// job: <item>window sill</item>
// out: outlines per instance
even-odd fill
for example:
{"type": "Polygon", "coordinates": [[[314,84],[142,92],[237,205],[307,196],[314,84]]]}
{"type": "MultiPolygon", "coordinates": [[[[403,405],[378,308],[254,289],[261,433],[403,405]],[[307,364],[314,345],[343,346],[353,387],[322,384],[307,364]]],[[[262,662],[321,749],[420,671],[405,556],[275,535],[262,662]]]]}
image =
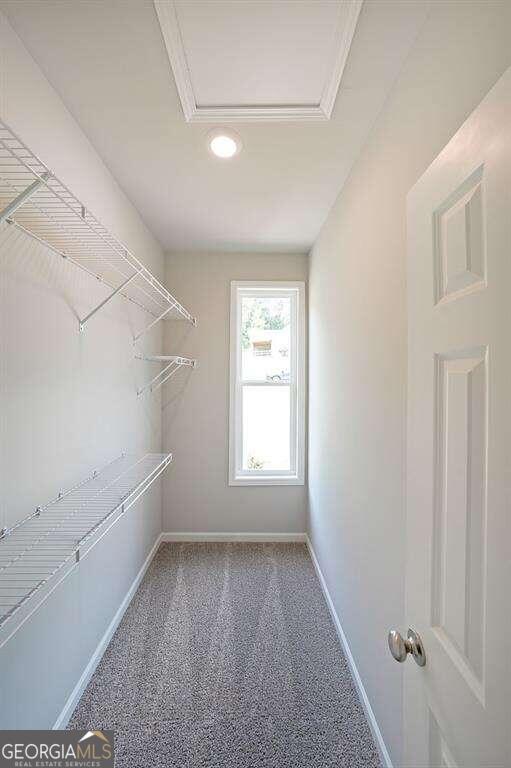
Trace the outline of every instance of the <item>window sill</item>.
{"type": "Polygon", "coordinates": [[[296,476],[268,476],[256,477],[240,476],[233,478],[229,477],[229,486],[281,486],[290,485],[301,486],[305,485],[304,478],[296,476]]]}

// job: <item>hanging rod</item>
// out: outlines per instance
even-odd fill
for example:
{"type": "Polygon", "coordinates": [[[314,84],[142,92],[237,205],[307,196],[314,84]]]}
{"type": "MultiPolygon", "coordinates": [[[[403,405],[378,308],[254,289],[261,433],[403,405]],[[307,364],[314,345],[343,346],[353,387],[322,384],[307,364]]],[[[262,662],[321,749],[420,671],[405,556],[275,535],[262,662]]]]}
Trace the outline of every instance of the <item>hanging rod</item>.
{"type": "Polygon", "coordinates": [[[0,646],[8,640],[3,631],[16,615],[24,621],[49,595],[65,576],[83,559],[111,528],[156,480],[172,461],[172,453],[162,454],[148,454],[138,457],[123,454],[99,470],[94,471],[88,478],[64,493],[60,492],[56,498],[11,527],[2,530],[0,536],[0,646]]]}
{"type": "Polygon", "coordinates": [[[195,368],[197,364],[197,360],[179,356],[151,355],[135,354],[136,359],[152,362],[161,363],[168,363],[152,380],[142,387],[138,389],[137,394],[139,396],[148,389],[152,392],[156,390],[172,377],[182,366],[190,366],[195,368]]]}
{"type": "Polygon", "coordinates": [[[197,320],[126,247],[96,218],[6,124],[0,119],[0,224],[5,221],[47,247],[54,253],[83,269],[113,291],[79,323],[81,331],[87,321],[117,294],[128,299],[151,315],[153,319],[148,327],[142,330],[141,335],[162,318],[183,319],[195,325],[197,320]]]}

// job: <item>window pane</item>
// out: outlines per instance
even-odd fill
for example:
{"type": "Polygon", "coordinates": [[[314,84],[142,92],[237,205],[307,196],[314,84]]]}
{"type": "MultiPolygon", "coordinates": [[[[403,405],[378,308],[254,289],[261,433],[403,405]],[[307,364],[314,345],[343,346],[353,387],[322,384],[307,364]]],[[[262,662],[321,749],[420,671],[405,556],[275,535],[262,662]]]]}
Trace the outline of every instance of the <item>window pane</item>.
{"type": "Polygon", "coordinates": [[[242,355],[242,380],[286,382],[290,382],[290,321],[291,299],[287,297],[255,297],[243,296],[242,301],[241,335],[242,355]]]}
{"type": "Polygon", "coordinates": [[[246,385],[242,387],[243,407],[243,470],[290,470],[290,386],[254,386],[246,385]]]}

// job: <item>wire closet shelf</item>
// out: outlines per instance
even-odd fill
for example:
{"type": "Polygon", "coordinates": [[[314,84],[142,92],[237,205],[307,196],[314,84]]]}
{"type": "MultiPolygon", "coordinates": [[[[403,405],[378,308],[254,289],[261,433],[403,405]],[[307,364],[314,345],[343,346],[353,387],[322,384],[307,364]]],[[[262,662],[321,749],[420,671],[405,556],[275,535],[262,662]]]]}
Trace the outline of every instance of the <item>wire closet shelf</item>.
{"type": "Polygon", "coordinates": [[[188,311],[137,258],[132,252],[111,234],[85,206],[18,137],[4,122],[0,119],[0,223],[6,221],[104,284],[110,290],[104,300],[78,323],[82,331],[88,320],[114,296],[119,294],[151,315],[154,320],[136,337],[138,338],[162,318],[184,319],[196,326],[196,320],[188,311]]]}
{"type": "Polygon", "coordinates": [[[172,453],[148,454],[138,457],[123,454],[65,493],[61,493],[53,500],[13,526],[0,532],[0,630],[11,626],[11,619],[19,614],[24,615],[41,604],[52,590],[100,540],[161,474],[172,461],[172,453]]]}
{"type": "Polygon", "coordinates": [[[194,368],[197,366],[197,360],[176,355],[151,355],[137,354],[135,358],[146,361],[161,364],[163,367],[149,382],[137,390],[138,397],[148,390],[152,392],[158,389],[166,383],[180,368],[188,366],[194,368]]]}

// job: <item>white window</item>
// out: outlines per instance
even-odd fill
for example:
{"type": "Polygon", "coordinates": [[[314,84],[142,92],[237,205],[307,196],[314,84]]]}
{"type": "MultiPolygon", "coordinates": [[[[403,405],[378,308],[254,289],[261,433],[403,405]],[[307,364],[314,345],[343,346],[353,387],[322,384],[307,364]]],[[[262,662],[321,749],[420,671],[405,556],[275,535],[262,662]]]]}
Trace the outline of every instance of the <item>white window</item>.
{"type": "Polygon", "coordinates": [[[231,283],[231,376],[230,399],[230,456],[229,485],[257,485],[304,484],[305,399],[305,331],[304,282],[238,282],[231,283]]]}

